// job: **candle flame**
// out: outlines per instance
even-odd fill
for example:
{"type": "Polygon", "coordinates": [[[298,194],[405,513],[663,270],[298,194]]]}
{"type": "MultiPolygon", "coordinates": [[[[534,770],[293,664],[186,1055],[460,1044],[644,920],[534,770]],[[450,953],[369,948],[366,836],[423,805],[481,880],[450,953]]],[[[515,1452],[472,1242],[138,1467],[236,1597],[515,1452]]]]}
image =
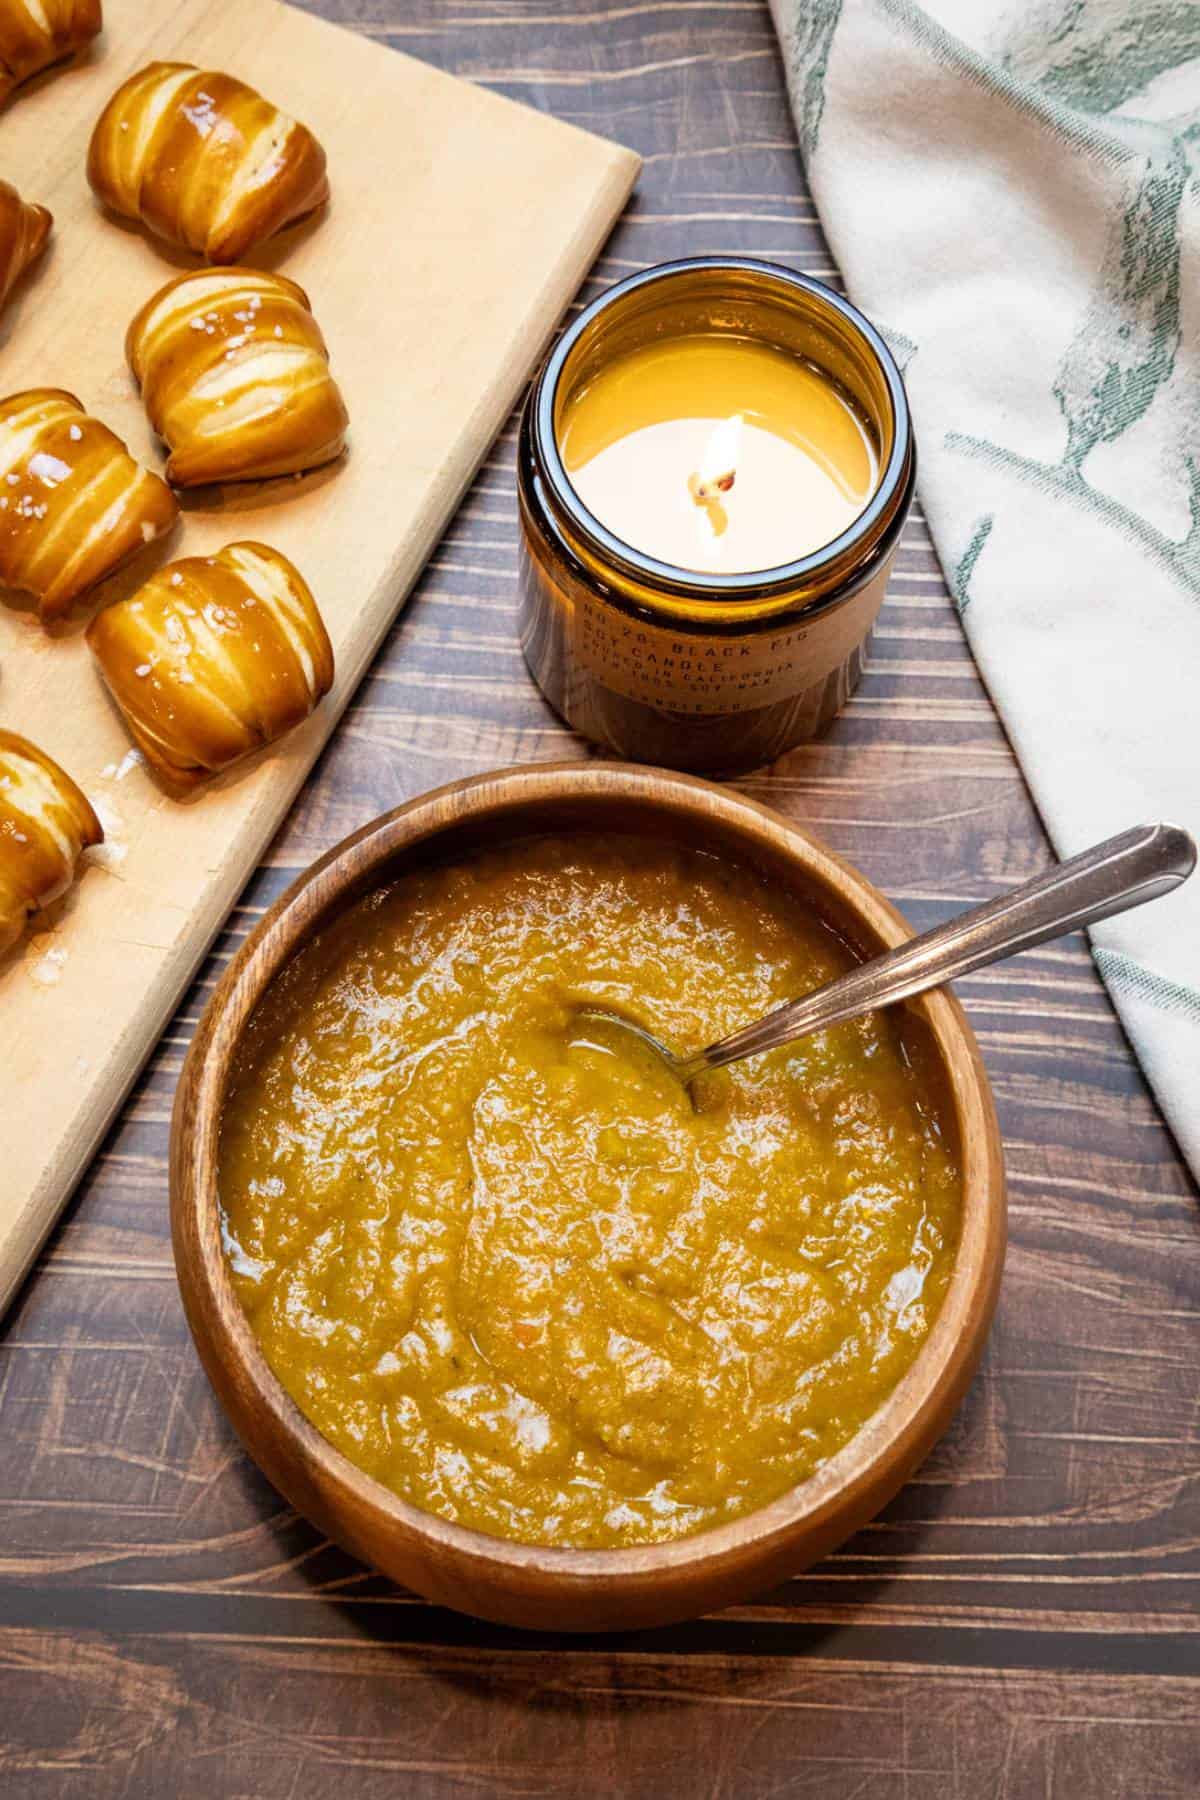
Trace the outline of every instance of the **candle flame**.
{"type": "Polygon", "coordinates": [[[693,499],[700,505],[718,501],[721,495],[730,491],[734,485],[745,417],[739,413],[719,422],[710,435],[698,470],[689,476],[688,487],[693,499]]]}

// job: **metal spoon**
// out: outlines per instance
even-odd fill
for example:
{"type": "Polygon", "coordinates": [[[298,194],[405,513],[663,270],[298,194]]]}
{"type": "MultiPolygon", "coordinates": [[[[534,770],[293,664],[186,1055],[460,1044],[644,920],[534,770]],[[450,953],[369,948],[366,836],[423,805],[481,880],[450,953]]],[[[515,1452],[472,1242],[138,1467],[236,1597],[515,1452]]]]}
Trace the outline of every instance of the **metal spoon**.
{"type": "Polygon", "coordinates": [[[676,1057],[653,1034],[627,1017],[598,1005],[581,1005],[578,1016],[630,1034],[640,1045],[650,1047],[685,1088],[704,1072],[783,1045],[804,1035],[920,993],[1036,945],[1158,898],[1184,882],[1194,869],[1198,851],[1189,833],[1166,823],[1131,828],[1067,860],[1045,874],[864,963],[801,998],[783,1004],[729,1036],[687,1058],[676,1057]]]}

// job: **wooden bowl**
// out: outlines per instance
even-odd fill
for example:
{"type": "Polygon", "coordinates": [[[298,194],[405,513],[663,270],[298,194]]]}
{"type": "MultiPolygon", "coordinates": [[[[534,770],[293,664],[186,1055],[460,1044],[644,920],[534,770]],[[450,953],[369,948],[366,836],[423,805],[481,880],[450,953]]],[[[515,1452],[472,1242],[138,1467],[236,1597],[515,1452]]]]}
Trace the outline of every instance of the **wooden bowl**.
{"type": "Polygon", "coordinates": [[[231,1055],[252,1008],[287,960],[333,911],[409,869],[524,835],[578,829],[652,833],[752,862],[774,881],[815,901],[865,954],[912,935],[902,918],[863,877],[801,828],[736,794],[687,777],[632,766],[575,762],[518,769],[455,783],[376,820],[332,850],[300,878],[254,930],[218,985],[195,1035],[179,1085],[171,1134],[171,1210],[176,1263],[187,1319],[216,1392],[252,1457],[298,1510],[359,1558],[433,1601],[499,1622],[562,1631],[626,1629],[674,1621],[745,1599],[810,1565],[867,1521],[890,1499],[944,1431],[978,1363],[995,1304],[1005,1245],[1005,1194],[1000,1142],[990,1091],[972,1032],[954,998],[940,991],[911,1004],[926,1019],[940,1051],[959,1129],[964,1178],[961,1243],[944,1305],[914,1363],[886,1402],[857,1435],[811,1477],[770,1504],[733,1522],[665,1545],[593,1551],[509,1543],[442,1520],[404,1501],[348,1462],[301,1413],[269,1368],[233,1289],[221,1245],[217,1183],[218,1128],[231,1055]]]}

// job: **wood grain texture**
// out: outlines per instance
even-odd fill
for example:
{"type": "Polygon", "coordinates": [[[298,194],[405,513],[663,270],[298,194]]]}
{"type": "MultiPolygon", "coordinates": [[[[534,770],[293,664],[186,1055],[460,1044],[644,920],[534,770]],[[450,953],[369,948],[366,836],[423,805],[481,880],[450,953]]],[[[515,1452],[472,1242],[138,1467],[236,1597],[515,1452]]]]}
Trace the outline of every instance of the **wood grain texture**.
{"type": "MultiPolygon", "coordinates": [[[[950,1435],[882,1517],[823,1565],[746,1608],[636,1639],[562,1644],[467,1624],[410,1599],[318,1541],[243,1458],[198,1368],[175,1289],[166,1210],[166,1124],[182,1053],[213,980],[249,926],[302,865],[371,815],[440,782],[507,762],[583,755],[529,686],[514,638],[516,532],[510,426],[150,1064],[7,1323],[0,1366],[0,1790],[33,1800],[168,1800],[205,1790],[235,1800],[472,1796],[799,1797],[827,1800],[1079,1800],[1193,1795],[1200,1784],[1200,1229],[1194,1192],[1078,938],[961,984],[996,1090],[1009,1163],[1010,1243],[1007,1276],[984,1367],[950,1435]]],[[[672,254],[744,250],[836,280],[804,186],[765,5],[745,0],[327,0],[330,17],[637,147],[649,158],[636,201],[608,246],[595,283],[672,254]]],[[[918,514],[906,536],[863,686],[828,738],[737,785],[818,829],[922,926],[1047,864],[1050,855],[1006,741],[972,665],[918,514]]]]}

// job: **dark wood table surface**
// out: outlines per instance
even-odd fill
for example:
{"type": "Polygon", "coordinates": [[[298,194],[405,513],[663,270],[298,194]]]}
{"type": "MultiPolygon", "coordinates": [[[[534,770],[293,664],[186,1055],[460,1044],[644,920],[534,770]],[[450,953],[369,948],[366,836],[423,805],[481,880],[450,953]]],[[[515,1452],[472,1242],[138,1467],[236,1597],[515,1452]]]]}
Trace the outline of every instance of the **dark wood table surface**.
{"type": "MultiPolygon", "coordinates": [[[[514,637],[516,530],[510,425],[5,1323],[0,1344],[0,1793],[15,1800],[289,1800],[453,1795],[818,1796],[823,1800],[986,1800],[1191,1795],[1200,1790],[1200,1225],[1195,1192],[1078,937],[961,984],[1000,1103],[1011,1187],[1011,1244],[1001,1307],[984,1368],[948,1437],[888,1511],[826,1563],[745,1607],[672,1629],[615,1639],[546,1640],[476,1624],[397,1591],[318,1538],[246,1460],[217,1408],[188,1339],[170,1259],[165,1166],[171,1093],[200,1007],[238,939],[304,864],[370,816],[441,782],[502,764],[588,754],[553,718],[527,678],[514,637]]],[[[645,264],[688,252],[760,253],[837,283],[799,164],[770,22],[761,0],[321,0],[327,15],[535,106],[634,145],[647,160],[641,185],[584,294],[645,264]]],[[[739,785],[826,835],[922,927],[1039,869],[1050,852],[1010,749],[966,648],[918,510],[905,539],[863,687],[828,736],[739,785]]],[[[536,205],[492,172],[497,203],[536,205]]]]}

